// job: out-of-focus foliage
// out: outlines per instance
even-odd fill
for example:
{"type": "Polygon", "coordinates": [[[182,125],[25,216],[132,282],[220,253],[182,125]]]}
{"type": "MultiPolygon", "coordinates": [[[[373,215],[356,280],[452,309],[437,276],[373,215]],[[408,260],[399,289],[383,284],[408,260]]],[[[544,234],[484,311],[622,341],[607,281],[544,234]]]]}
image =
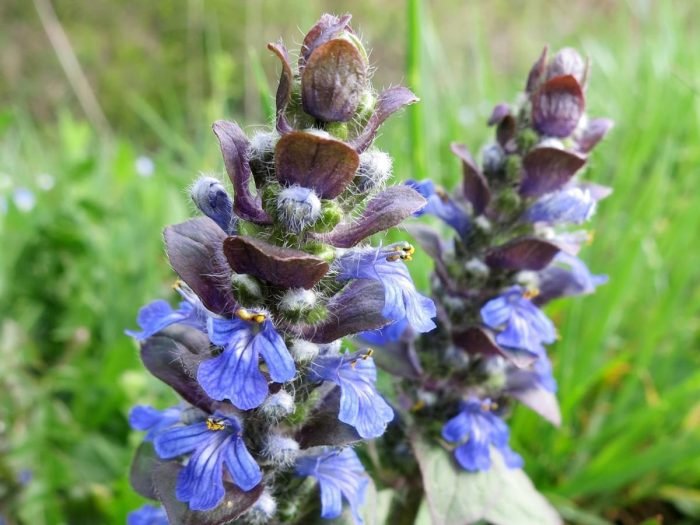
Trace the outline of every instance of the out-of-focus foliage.
{"type": "MultiPolygon", "coordinates": [[[[162,251],[160,229],[189,215],[184,187],[197,171],[222,173],[210,122],[221,116],[254,123],[264,114],[259,80],[276,78],[277,61],[265,52],[265,43],[284,35],[297,35],[324,11],[353,11],[356,26],[373,41],[372,61],[382,62],[382,78],[400,78],[410,50],[406,76],[424,101],[385,128],[379,144],[394,156],[396,178],[437,178],[450,187],[460,171],[448,148],[450,141],[461,140],[477,151],[484,141],[483,123],[493,105],[513,93],[543,44],[576,46],[591,56],[595,80],[588,95],[591,115],[611,115],[618,124],[598,150],[588,178],[615,187],[615,195],[599,206],[597,241],[582,253],[593,270],[608,273],[612,281],[588,299],[566,302],[550,310],[564,336],[554,352],[555,374],[560,384],[564,424],[558,431],[521,409],[514,418],[514,446],[526,459],[526,470],[572,524],[637,523],[662,513],[668,523],[691,523],[700,518],[700,353],[700,273],[693,252],[700,239],[700,198],[695,188],[700,156],[700,33],[692,30],[700,9],[694,2],[484,0],[425,2],[369,2],[176,0],[172,2],[54,1],[56,11],[114,133],[100,136],[88,125],[31,3],[14,0],[0,4],[0,455],[0,514],[10,523],[123,523],[127,512],[141,503],[126,482],[129,459],[137,440],[130,436],[125,416],[134,401],[165,406],[173,401],[158,383],[147,378],[123,329],[133,327],[137,307],[153,297],[169,298],[172,276],[162,251]],[[409,33],[408,11],[416,15],[409,33]]],[[[427,283],[428,259],[420,254],[411,266],[417,281],[427,283]]]]}

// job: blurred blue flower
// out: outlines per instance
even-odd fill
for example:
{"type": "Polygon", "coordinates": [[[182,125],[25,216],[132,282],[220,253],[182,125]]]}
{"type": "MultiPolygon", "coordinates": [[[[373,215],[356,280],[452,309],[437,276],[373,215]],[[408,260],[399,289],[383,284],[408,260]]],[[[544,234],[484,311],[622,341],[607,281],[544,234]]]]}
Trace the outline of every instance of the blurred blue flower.
{"type": "Polygon", "coordinates": [[[545,195],[536,201],[524,214],[525,219],[531,222],[542,222],[551,224],[566,223],[581,224],[591,218],[596,208],[596,201],[588,190],[579,187],[571,186],[558,191],[545,195]]]}
{"type": "Polygon", "coordinates": [[[127,525],[168,525],[169,523],[166,513],[162,507],[157,507],[147,504],[136,510],[129,513],[127,519],[127,525]]]}
{"type": "Polygon", "coordinates": [[[394,417],[393,411],[376,389],[376,368],[370,352],[366,353],[357,352],[335,356],[319,356],[311,363],[311,374],[319,379],[329,381],[339,385],[341,392],[339,420],[355,427],[359,435],[366,439],[374,438],[383,434],[387,425],[394,417]]]}
{"type": "Polygon", "coordinates": [[[369,480],[362,464],[354,451],[349,448],[324,452],[319,455],[302,457],[297,460],[296,471],[299,476],[312,476],[319,482],[321,496],[321,516],[326,519],[338,518],[342,512],[342,502],[343,498],[349,504],[355,524],[360,525],[364,524],[359,511],[365,499],[365,495],[369,480]]]}
{"type": "Polygon", "coordinates": [[[153,175],[155,169],[155,165],[153,161],[150,157],[143,155],[136,158],[135,165],[135,169],[138,175],[142,177],[149,177],[153,175]]]}
{"type": "Polygon", "coordinates": [[[209,318],[208,325],[209,338],[213,344],[223,347],[223,351],[219,356],[201,363],[197,373],[197,380],[208,395],[217,400],[229,399],[237,408],[244,410],[255,408],[262,404],[268,393],[268,381],[259,369],[259,356],[265,360],[271,380],[282,383],[291,380],[296,374],[295,364],[283,340],[271,321],[262,314],[247,314],[253,318],[258,317],[261,322],[238,319],[209,318]]]}
{"type": "Polygon", "coordinates": [[[137,405],[132,408],[129,414],[129,424],[134,430],[143,431],[148,431],[144,439],[146,441],[152,441],[159,432],[174,425],[180,421],[182,411],[180,407],[176,406],[160,411],[152,407],[144,405],[137,405]]]}
{"type": "Polygon", "coordinates": [[[225,466],[235,485],[244,491],[248,491],[258,485],[262,479],[262,472],[246,447],[242,437],[242,426],[237,418],[217,413],[204,421],[184,426],[173,427],[157,435],[154,440],[156,453],[163,459],[171,459],[187,454],[192,453],[187,464],[179,473],[176,486],[176,499],[188,503],[191,510],[208,510],[216,507],[224,497],[223,468],[225,466]]]}
{"type": "Polygon", "coordinates": [[[24,187],[20,187],[15,190],[13,196],[13,200],[15,205],[19,211],[26,213],[30,212],[34,208],[36,204],[36,197],[34,193],[29,189],[24,187]]]}
{"type": "Polygon", "coordinates": [[[536,302],[545,302],[552,299],[565,296],[592,294],[598,286],[607,283],[608,279],[607,275],[598,275],[592,274],[585,263],[576,256],[560,251],[549,266],[539,273],[539,280],[540,296],[536,297],[536,302]]]}
{"type": "Polygon", "coordinates": [[[417,332],[421,333],[430,331],[436,326],[432,319],[436,314],[435,305],[432,300],[418,293],[406,266],[402,261],[410,258],[413,249],[408,243],[397,243],[384,248],[374,249],[361,249],[349,251],[337,261],[338,275],[338,280],[369,279],[378,281],[383,285],[385,294],[385,301],[382,313],[386,318],[396,322],[406,321],[417,332]]]}
{"type": "Polygon", "coordinates": [[[460,404],[460,412],[443,426],[442,435],[445,440],[458,445],[454,451],[455,458],[461,467],[469,471],[481,471],[488,470],[491,465],[491,447],[497,449],[502,455],[507,466],[511,468],[520,468],[523,464],[523,459],[508,446],[509,430],[505,422],[492,411],[493,406],[491,400],[487,398],[482,400],[472,397],[460,404]]]}
{"type": "Polygon", "coordinates": [[[358,336],[364,341],[375,346],[383,346],[393,342],[399,341],[409,326],[408,320],[404,318],[404,319],[394,322],[382,328],[370,331],[363,332],[358,336]]]}
{"type": "Polygon", "coordinates": [[[554,342],[556,338],[556,331],[552,322],[524,294],[523,289],[519,286],[513,286],[485,304],[480,311],[483,322],[490,328],[497,330],[501,330],[496,336],[497,343],[505,347],[524,350],[538,356],[542,351],[542,344],[548,344],[554,342]]]}
{"type": "Polygon", "coordinates": [[[451,197],[441,189],[436,187],[433,181],[429,180],[417,181],[410,180],[405,183],[423,196],[428,201],[425,207],[413,215],[420,216],[427,213],[437,217],[457,231],[458,234],[463,237],[469,232],[471,224],[469,217],[464,208],[451,197]]]}

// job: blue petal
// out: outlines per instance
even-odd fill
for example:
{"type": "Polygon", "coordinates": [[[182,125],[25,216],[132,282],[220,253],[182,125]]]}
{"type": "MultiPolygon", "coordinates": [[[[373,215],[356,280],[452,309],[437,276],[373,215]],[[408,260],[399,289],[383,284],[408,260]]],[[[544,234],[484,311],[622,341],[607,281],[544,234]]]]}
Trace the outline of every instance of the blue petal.
{"type": "Polygon", "coordinates": [[[180,421],[181,410],[177,407],[173,407],[160,411],[148,406],[140,405],[131,409],[129,416],[129,421],[130,425],[133,429],[142,431],[149,430],[145,437],[145,441],[152,441],[158,432],[175,424],[180,421]]]}
{"type": "Polygon", "coordinates": [[[216,507],[221,501],[225,494],[223,482],[223,470],[224,452],[231,437],[226,431],[209,432],[208,440],[193,453],[187,464],[179,473],[176,488],[176,496],[179,501],[187,502],[191,510],[209,510],[216,507]]]}
{"type": "Polygon", "coordinates": [[[363,332],[358,336],[364,341],[375,346],[383,346],[393,342],[399,341],[408,327],[408,319],[402,319],[402,320],[394,322],[381,329],[363,332]]]}
{"type": "Polygon", "coordinates": [[[489,301],[481,308],[480,313],[483,322],[489,327],[495,329],[500,327],[506,323],[510,318],[512,314],[512,307],[504,295],[501,295],[489,301]]]}
{"type": "Polygon", "coordinates": [[[448,195],[444,193],[439,193],[432,181],[426,180],[418,182],[409,180],[405,183],[426,198],[427,204],[418,212],[413,215],[418,216],[427,213],[437,217],[450,226],[461,236],[465,236],[470,231],[471,223],[469,216],[463,207],[448,195]]]}
{"type": "Polygon", "coordinates": [[[171,459],[191,452],[197,448],[207,436],[210,432],[204,422],[168,429],[158,435],[154,440],[154,444],[156,452],[161,459],[171,459]]]}
{"type": "Polygon", "coordinates": [[[460,443],[466,439],[471,429],[471,424],[472,422],[468,415],[463,411],[462,411],[446,422],[442,430],[442,436],[446,441],[454,443],[460,443]]]}
{"type": "Polygon", "coordinates": [[[166,514],[163,508],[146,504],[140,508],[129,513],[127,517],[127,525],[168,525],[169,522],[166,514]]]}
{"type": "Polygon", "coordinates": [[[490,450],[488,441],[482,440],[469,439],[467,442],[456,448],[454,452],[455,458],[462,468],[471,472],[488,470],[491,465],[490,450]]]}
{"type": "Polygon", "coordinates": [[[270,376],[273,381],[280,382],[288,381],[294,378],[296,371],[294,362],[282,338],[276,330],[271,322],[268,320],[264,322],[262,330],[254,339],[252,344],[255,352],[260,354],[266,362],[270,376]]]}
{"type": "Polygon", "coordinates": [[[238,408],[244,410],[255,408],[263,402],[268,392],[268,383],[259,369],[258,354],[252,343],[254,338],[249,329],[233,331],[231,337],[227,342],[227,346],[221,355],[200,364],[197,373],[197,380],[209,397],[218,400],[229,399],[238,408]]]}
{"type": "Polygon", "coordinates": [[[522,457],[511,449],[508,445],[503,445],[505,446],[499,447],[499,450],[502,455],[506,465],[510,468],[522,468],[524,465],[524,461],[522,457]]]}
{"type": "Polygon", "coordinates": [[[570,186],[559,191],[545,195],[533,204],[524,214],[525,219],[532,222],[543,222],[551,224],[558,223],[564,223],[581,224],[591,218],[595,211],[596,202],[589,190],[574,186],[570,186]]]}
{"type": "Polygon", "coordinates": [[[210,341],[214,344],[223,347],[227,346],[236,333],[240,331],[250,332],[250,324],[238,318],[228,319],[209,317],[207,321],[207,329],[210,341]]]}
{"type": "Polygon", "coordinates": [[[226,463],[227,468],[235,484],[244,491],[250,490],[259,484],[262,479],[262,473],[259,467],[247,449],[242,439],[238,436],[234,436],[226,449],[224,458],[226,463]]]}
{"type": "Polygon", "coordinates": [[[340,516],[342,512],[342,497],[340,489],[336,486],[329,483],[324,483],[320,485],[321,501],[321,517],[327,519],[333,519],[340,516]]]}

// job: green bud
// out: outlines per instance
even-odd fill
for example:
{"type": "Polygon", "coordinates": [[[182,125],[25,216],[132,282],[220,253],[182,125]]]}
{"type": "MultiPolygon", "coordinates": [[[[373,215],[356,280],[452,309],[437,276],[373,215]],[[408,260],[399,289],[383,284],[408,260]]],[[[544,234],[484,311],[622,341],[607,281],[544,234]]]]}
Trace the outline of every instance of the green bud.
{"type": "Polygon", "coordinates": [[[321,258],[330,264],[335,258],[336,253],[334,248],[328,245],[318,242],[309,242],[302,247],[303,251],[310,254],[321,258]]]}
{"type": "Polygon", "coordinates": [[[263,300],[263,295],[262,288],[258,280],[254,277],[250,275],[233,273],[231,277],[231,283],[233,294],[237,301],[244,307],[251,307],[260,306],[263,300]]]}
{"type": "Polygon", "coordinates": [[[526,153],[536,145],[539,140],[539,136],[533,129],[529,128],[525,128],[518,134],[516,139],[518,147],[521,152],[526,153]]]}
{"type": "Polygon", "coordinates": [[[508,182],[516,183],[520,181],[521,176],[522,164],[522,160],[520,156],[516,155],[509,155],[506,160],[506,177],[508,182]]]}
{"type": "Polygon", "coordinates": [[[336,202],[329,200],[324,200],[322,203],[321,214],[315,224],[311,227],[311,231],[318,233],[324,233],[332,230],[339,224],[343,217],[343,213],[340,207],[336,202]]]}
{"type": "Polygon", "coordinates": [[[325,127],[326,131],[335,138],[343,141],[348,139],[348,126],[346,122],[329,122],[325,127]]]}

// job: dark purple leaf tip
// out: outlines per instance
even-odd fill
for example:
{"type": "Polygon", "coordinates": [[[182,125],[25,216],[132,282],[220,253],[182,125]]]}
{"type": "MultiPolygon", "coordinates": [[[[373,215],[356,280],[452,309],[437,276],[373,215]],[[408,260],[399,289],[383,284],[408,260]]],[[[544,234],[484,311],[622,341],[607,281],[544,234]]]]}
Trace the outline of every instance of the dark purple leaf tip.
{"type": "Polygon", "coordinates": [[[407,186],[393,186],[373,198],[368,204],[360,217],[350,222],[342,223],[329,233],[316,236],[323,242],[337,247],[350,248],[369,236],[396,226],[408,217],[425,206],[426,201],[418,192],[407,186]]]}
{"type": "Polygon", "coordinates": [[[281,42],[279,43],[269,43],[267,47],[271,51],[278,57],[282,65],[282,69],[276,95],[276,126],[277,130],[280,134],[287,133],[292,130],[285,117],[285,113],[291,97],[293,82],[293,74],[289,60],[287,50],[281,42]]]}
{"type": "Polygon", "coordinates": [[[551,262],[554,257],[560,250],[558,246],[550,242],[534,237],[525,237],[508,242],[508,243],[491,249],[487,254],[485,260],[490,267],[503,269],[516,270],[527,270],[538,271],[543,269],[551,262]]]}
{"type": "Polygon", "coordinates": [[[488,205],[491,197],[490,190],[486,179],[479,168],[465,145],[454,143],[451,146],[452,152],[462,160],[463,180],[462,188],[464,196],[472,205],[475,215],[482,214],[488,205]]]}
{"type": "Polygon", "coordinates": [[[335,198],[343,192],[353,179],[359,165],[359,155],[350,147],[342,142],[314,134],[300,131],[294,131],[283,136],[276,145],[275,158],[276,176],[283,185],[299,185],[306,188],[314,189],[320,198],[327,199],[335,198]]]}
{"type": "Polygon", "coordinates": [[[559,189],[567,183],[579,169],[583,167],[586,161],[585,157],[580,156],[568,151],[557,148],[541,147],[530,151],[523,159],[523,174],[520,191],[523,196],[530,197],[536,197],[559,189]]]}
{"type": "Polygon", "coordinates": [[[495,106],[487,122],[487,126],[492,126],[500,123],[506,116],[510,115],[510,108],[508,104],[504,103],[501,103],[495,106]]]}
{"type": "Polygon", "coordinates": [[[578,150],[583,153],[589,153],[607,134],[614,125],[614,123],[611,119],[603,118],[598,118],[591,120],[581,134],[577,139],[578,150]]]}
{"type": "Polygon", "coordinates": [[[262,208],[260,197],[251,193],[250,184],[252,174],[249,162],[249,141],[239,126],[235,123],[219,120],[214,123],[212,128],[219,141],[227,173],[233,185],[234,191],[234,212],[241,218],[260,224],[270,224],[271,220],[262,208]]]}
{"type": "Polygon", "coordinates": [[[552,78],[543,84],[532,96],[532,115],[534,127],[543,135],[562,138],[568,137],[576,128],[585,108],[585,101],[582,89],[577,80],[571,74],[552,78]]]}
{"type": "Polygon", "coordinates": [[[225,314],[233,312],[236,306],[230,287],[231,270],[223,254],[223,242],[227,235],[217,224],[207,217],[199,217],[183,223],[167,227],[164,232],[167,255],[173,268],[184,282],[197,294],[207,308],[216,314],[225,314]]]}
{"type": "Polygon", "coordinates": [[[224,252],[229,263],[235,272],[252,275],[274,285],[286,288],[300,288],[311,289],[329,271],[328,263],[319,258],[301,251],[277,246],[252,237],[232,236],[226,239],[224,243],[224,252]]]}

